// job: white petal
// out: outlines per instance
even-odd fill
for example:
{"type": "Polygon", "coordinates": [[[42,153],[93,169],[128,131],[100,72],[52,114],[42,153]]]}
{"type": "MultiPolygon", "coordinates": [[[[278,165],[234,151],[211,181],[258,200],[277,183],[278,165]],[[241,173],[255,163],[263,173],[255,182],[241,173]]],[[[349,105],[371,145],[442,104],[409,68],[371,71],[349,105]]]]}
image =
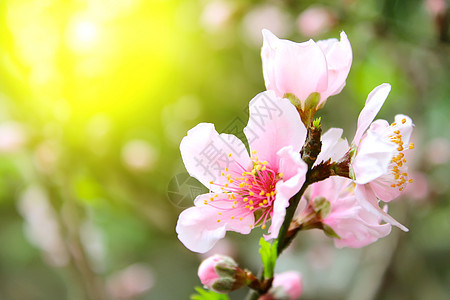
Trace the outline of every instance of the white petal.
{"type": "Polygon", "coordinates": [[[331,128],[321,136],[322,146],[321,151],[318,156],[314,165],[315,166],[322,162],[327,161],[329,158],[333,162],[337,161],[344,156],[349,149],[349,146],[347,140],[341,138],[344,129],[338,128],[331,128]]]}
{"type": "Polygon", "coordinates": [[[384,83],[373,90],[368,96],[365,105],[358,118],[357,130],[352,144],[358,145],[362,136],[376,116],[384,103],[392,87],[388,84],[384,83]]]}
{"type": "Polygon", "coordinates": [[[247,169],[251,167],[251,162],[245,146],[238,138],[233,135],[227,134],[218,134],[213,124],[205,123],[201,123],[190,130],[185,138],[181,141],[180,148],[183,161],[189,174],[197,179],[207,187],[214,191],[220,191],[217,185],[211,185],[210,180],[217,184],[224,184],[228,180],[220,174],[227,168],[232,172],[242,173],[243,169],[247,169]]]}

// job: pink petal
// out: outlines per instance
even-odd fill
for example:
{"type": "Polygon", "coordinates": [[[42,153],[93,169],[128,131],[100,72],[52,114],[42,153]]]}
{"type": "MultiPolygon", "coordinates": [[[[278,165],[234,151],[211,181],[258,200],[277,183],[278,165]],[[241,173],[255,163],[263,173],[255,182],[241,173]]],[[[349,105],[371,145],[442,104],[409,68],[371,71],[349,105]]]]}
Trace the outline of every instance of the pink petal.
{"type": "Polygon", "coordinates": [[[176,230],[179,240],[190,250],[194,252],[204,253],[208,251],[215,245],[218,240],[222,239],[225,235],[226,231],[235,231],[244,234],[250,233],[254,220],[253,214],[248,214],[248,210],[241,211],[237,209],[232,209],[233,202],[229,201],[226,194],[221,194],[211,202],[208,200],[215,195],[211,193],[198,196],[195,201],[196,206],[184,210],[180,215],[177,223],[176,230]],[[204,204],[205,199],[209,204],[204,204]]]}
{"type": "Polygon", "coordinates": [[[392,87],[388,84],[384,83],[373,90],[368,96],[365,106],[358,117],[358,121],[357,130],[352,144],[358,145],[364,133],[367,129],[378,113],[385,101],[392,87]]]}
{"type": "Polygon", "coordinates": [[[409,231],[405,226],[401,224],[379,207],[378,203],[378,199],[377,199],[375,194],[369,185],[360,185],[358,184],[355,189],[355,194],[356,198],[361,206],[370,212],[377,215],[381,218],[386,222],[398,227],[405,232],[409,231]]]}
{"type": "Polygon", "coordinates": [[[276,188],[277,193],[275,202],[274,203],[273,212],[271,220],[271,225],[268,231],[269,235],[264,236],[266,240],[277,238],[278,235],[286,214],[286,209],[289,205],[289,201],[302,187],[305,181],[307,169],[307,165],[300,157],[299,152],[293,151],[292,147],[287,147],[280,150],[277,154],[280,160],[279,167],[280,165],[280,172],[283,173],[283,180],[277,181],[276,188]]]}
{"type": "Polygon", "coordinates": [[[248,169],[251,165],[251,161],[244,145],[238,138],[233,135],[225,134],[218,134],[213,124],[201,123],[190,130],[185,138],[181,141],[180,148],[183,161],[189,174],[197,179],[207,187],[214,191],[221,191],[217,185],[211,185],[210,180],[217,184],[223,184],[227,182],[226,178],[220,175],[227,167],[230,172],[235,172],[242,173],[243,168],[248,169]]]}
{"type": "Polygon", "coordinates": [[[249,120],[244,132],[249,142],[250,150],[257,150],[257,155],[260,161],[267,160],[276,171],[278,164],[277,152],[284,147],[292,146],[294,152],[299,152],[304,143],[306,136],[306,129],[303,124],[295,107],[286,99],[277,98],[273,91],[267,91],[259,94],[252,99],[249,105],[249,120]]]}
{"type": "Polygon", "coordinates": [[[339,93],[343,88],[351,66],[352,60],[352,49],[349,41],[344,31],[340,33],[341,40],[340,42],[335,39],[331,39],[326,41],[318,41],[317,43],[325,54],[327,62],[328,72],[328,89],[322,93],[320,103],[325,102],[328,97],[339,93]]]}

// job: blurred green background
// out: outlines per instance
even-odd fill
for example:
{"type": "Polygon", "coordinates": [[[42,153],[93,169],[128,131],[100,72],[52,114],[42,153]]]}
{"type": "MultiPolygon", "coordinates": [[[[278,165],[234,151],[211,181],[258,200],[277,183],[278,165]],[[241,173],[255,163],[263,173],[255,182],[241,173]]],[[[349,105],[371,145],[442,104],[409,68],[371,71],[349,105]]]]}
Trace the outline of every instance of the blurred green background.
{"type": "MultiPolygon", "coordinates": [[[[200,122],[213,122],[221,132],[235,132],[246,126],[248,101],[259,92],[265,90],[260,61],[261,29],[268,28],[280,37],[299,41],[337,37],[343,29],[351,41],[354,57],[347,85],[341,94],[331,97],[320,115],[325,128],[343,127],[347,138],[353,138],[358,114],[370,90],[384,82],[392,83],[392,91],[379,116],[392,122],[396,113],[410,114],[416,124],[414,156],[409,158],[415,181],[402,198],[390,205],[390,213],[411,229],[408,234],[394,228],[390,236],[364,249],[335,249],[331,240],[314,231],[300,234],[295,244],[282,256],[277,267],[278,272],[294,269],[302,272],[305,291],[302,299],[450,299],[450,200],[449,181],[450,83],[449,2],[444,0],[339,0],[335,1],[167,0],[78,0],[5,0],[0,2],[0,299],[187,299],[199,282],[196,271],[202,256],[189,252],[178,240],[174,230],[178,214],[192,203],[192,198],[203,189],[200,184],[187,176],[179,152],[179,143],[188,130],[200,122]]],[[[256,229],[248,238],[231,233],[212,251],[231,255],[255,271],[259,268],[258,239],[261,233],[256,229]]],[[[238,292],[231,296],[239,300],[243,295],[238,292]]]]}

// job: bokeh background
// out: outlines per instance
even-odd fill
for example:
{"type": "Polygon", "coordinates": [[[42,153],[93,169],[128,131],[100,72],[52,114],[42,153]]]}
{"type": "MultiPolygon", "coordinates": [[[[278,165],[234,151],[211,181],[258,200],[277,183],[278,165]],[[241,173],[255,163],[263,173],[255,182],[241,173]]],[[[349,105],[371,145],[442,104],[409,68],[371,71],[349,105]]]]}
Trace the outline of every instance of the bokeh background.
{"type": "MultiPolygon", "coordinates": [[[[337,37],[344,29],[352,43],[354,58],[347,85],[341,94],[331,97],[320,114],[324,128],[343,127],[348,140],[354,135],[357,116],[369,92],[384,81],[392,84],[392,91],[379,116],[391,121],[396,113],[410,114],[416,125],[414,155],[410,159],[414,180],[403,197],[390,206],[390,213],[411,229],[408,234],[394,228],[391,235],[365,249],[335,249],[332,241],[317,231],[301,233],[296,242],[280,259],[277,272],[293,269],[303,272],[305,299],[450,299],[450,214],[449,181],[450,83],[449,2],[444,0],[337,0],[330,1],[170,0],[5,0],[0,2],[0,299],[188,299],[200,283],[195,273],[202,256],[190,252],[178,241],[174,229],[178,215],[203,188],[186,174],[179,152],[179,143],[188,130],[200,122],[212,122],[220,132],[237,132],[246,125],[248,100],[264,89],[260,57],[261,29],[265,27],[281,37],[299,41],[337,37]]],[[[259,267],[258,240],[261,233],[256,230],[247,238],[231,233],[212,251],[232,255],[243,265],[256,271],[259,267]]],[[[241,299],[242,294],[236,292],[233,299],[241,299]]]]}

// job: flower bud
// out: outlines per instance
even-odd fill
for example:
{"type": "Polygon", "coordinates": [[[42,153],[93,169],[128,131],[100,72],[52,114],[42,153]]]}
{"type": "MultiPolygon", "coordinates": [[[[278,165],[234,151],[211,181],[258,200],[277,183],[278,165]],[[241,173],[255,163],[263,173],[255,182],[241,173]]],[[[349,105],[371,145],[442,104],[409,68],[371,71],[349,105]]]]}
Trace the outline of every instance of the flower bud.
{"type": "Polygon", "coordinates": [[[273,281],[272,286],[268,292],[268,293],[260,297],[259,300],[297,300],[300,296],[302,292],[303,288],[302,283],[302,279],[300,273],[292,271],[288,271],[280,274],[276,274],[273,281]]]}
{"type": "Polygon", "coordinates": [[[236,262],[232,258],[216,254],[208,258],[201,263],[198,270],[198,275],[202,283],[205,287],[218,293],[226,293],[240,288],[245,285],[245,272],[239,268],[236,262]]]}

